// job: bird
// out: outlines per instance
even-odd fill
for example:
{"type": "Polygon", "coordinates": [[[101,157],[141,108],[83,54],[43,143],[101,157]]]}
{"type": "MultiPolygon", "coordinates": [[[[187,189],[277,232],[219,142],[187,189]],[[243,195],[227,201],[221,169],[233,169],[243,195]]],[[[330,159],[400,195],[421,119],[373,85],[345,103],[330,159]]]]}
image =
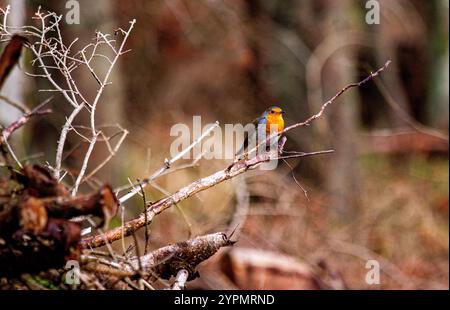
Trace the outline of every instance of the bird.
{"type": "MultiPolygon", "coordinates": [[[[241,157],[246,149],[250,146],[256,146],[263,141],[263,139],[267,137],[271,134],[283,132],[285,124],[283,117],[284,111],[280,107],[276,106],[271,106],[264,111],[261,116],[252,121],[253,129],[249,131],[244,131],[244,140],[243,144],[236,154],[236,157],[241,157]],[[271,132],[272,129],[275,132],[271,132]],[[257,136],[259,138],[256,140],[257,136]],[[259,134],[257,135],[257,131],[259,134]]],[[[278,136],[271,140],[267,147],[269,147],[275,143],[278,143],[280,136],[278,136]]]]}

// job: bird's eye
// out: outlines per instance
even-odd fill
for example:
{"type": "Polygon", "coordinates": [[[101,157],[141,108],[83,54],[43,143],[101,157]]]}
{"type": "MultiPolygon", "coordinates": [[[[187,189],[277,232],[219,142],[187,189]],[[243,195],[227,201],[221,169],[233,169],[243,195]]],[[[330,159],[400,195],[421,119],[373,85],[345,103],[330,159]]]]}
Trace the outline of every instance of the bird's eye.
{"type": "Polygon", "coordinates": [[[273,114],[276,112],[273,110],[271,110],[270,113],[273,114]]]}

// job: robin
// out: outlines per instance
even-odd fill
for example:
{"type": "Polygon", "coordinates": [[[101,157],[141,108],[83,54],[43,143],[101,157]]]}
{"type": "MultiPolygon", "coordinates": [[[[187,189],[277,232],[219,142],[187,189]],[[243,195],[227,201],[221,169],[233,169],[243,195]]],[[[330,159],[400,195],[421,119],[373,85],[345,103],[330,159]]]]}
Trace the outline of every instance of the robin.
{"type": "MultiPolygon", "coordinates": [[[[257,118],[252,122],[254,129],[249,131],[245,131],[244,136],[244,140],[243,144],[239,150],[235,155],[239,158],[250,145],[250,149],[265,141],[266,137],[280,132],[284,130],[284,123],[283,114],[286,114],[281,108],[276,106],[272,106],[264,111],[261,116],[257,118]]],[[[273,138],[267,146],[269,147],[275,143],[278,143],[279,135],[273,138]]]]}

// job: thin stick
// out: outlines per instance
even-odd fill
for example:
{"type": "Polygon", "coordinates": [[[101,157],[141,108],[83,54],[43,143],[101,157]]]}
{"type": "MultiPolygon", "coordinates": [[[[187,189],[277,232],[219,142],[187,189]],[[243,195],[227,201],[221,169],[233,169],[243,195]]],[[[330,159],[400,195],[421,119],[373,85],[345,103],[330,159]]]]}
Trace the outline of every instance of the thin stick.
{"type": "Polygon", "coordinates": [[[373,79],[379,75],[383,71],[388,67],[391,62],[389,59],[385,64],[376,71],[375,72],[371,72],[369,76],[362,80],[358,82],[349,84],[343,88],[331,98],[322,105],[320,110],[315,114],[311,116],[303,122],[297,123],[287,127],[282,131],[268,136],[267,138],[252,149],[248,151],[241,156],[255,152],[259,146],[265,143],[269,143],[272,139],[296,128],[310,125],[313,121],[321,117],[325,111],[328,106],[335,102],[335,100],[348,90],[355,87],[359,87],[373,79]]]}
{"type": "Polygon", "coordinates": [[[11,156],[14,160],[18,166],[19,167],[22,169],[23,167],[20,161],[15,154],[15,153],[12,148],[8,142],[7,138],[6,138],[3,134],[0,138],[4,137],[3,143],[6,147],[11,156]]]}
{"type": "Polygon", "coordinates": [[[114,147],[114,149],[111,149],[111,147],[107,139],[105,139],[105,143],[107,144],[109,151],[110,154],[95,168],[88,174],[84,177],[83,181],[89,180],[92,176],[93,176],[101,169],[116,155],[125,139],[129,133],[126,129],[123,129],[122,135],[121,136],[119,140],[114,147]]]}
{"type": "Polygon", "coordinates": [[[0,95],[0,99],[2,100],[11,106],[17,109],[23,113],[23,114],[31,112],[30,111],[30,109],[29,109],[24,105],[15,101],[12,100],[2,95],[0,95]]]}
{"type": "Polygon", "coordinates": [[[53,98],[49,98],[40,104],[35,108],[31,111],[23,115],[17,120],[1,131],[0,140],[0,145],[4,144],[7,148],[9,153],[10,153],[14,160],[20,168],[24,168],[21,163],[15,154],[12,148],[8,142],[8,138],[12,135],[13,132],[20,128],[28,122],[32,117],[36,116],[40,116],[52,113],[52,109],[42,109],[44,105],[46,105],[53,98]]]}
{"type": "Polygon", "coordinates": [[[184,269],[180,269],[177,274],[175,280],[175,281],[171,287],[171,290],[184,290],[186,285],[187,280],[189,275],[189,272],[188,271],[184,269]]]}
{"type": "Polygon", "coordinates": [[[294,170],[290,163],[285,159],[282,159],[285,164],[289,167],[291,175],[294,181],[299,188],[303,191],[304,195],[309,202],[308,192],[297,179],[295,175],[294,170]]]}
{"type": "Polygon", "coordinates": [[[278,150],[274,153],[264,153],[246,161],[237,163],[230,168],[232,169],[226,168],[206,177],[200,179],[180,189],[168,197],[162,199],[150,205],[147,209],[147,216],[143,213],[138,217],[127,222],[121,227],[116,228],[105,233],[103,238],[100,236],[89,237],[82,240],[82,245],[85,247],[96,247],[104,245],[105,239],[111,242],[122,238],[123,235],[128,236],[134,231],[142,227],[146,224],[146,219],[151,222],[155,216],[171,206],[180,202],[200,192],[210,188],[216,185],[232,178],[258,166],[262,163],[269,161],[277,156],[278,150]]]}
{"type": "Polygon", "coordinates": [[[58,180],[60,180],[60,176],[64,149],[66,138],[67,140],[67,135],[75,118],[81,111],[84,107],[84,104],[81,104],[75,108],[67,119],[61,131],[60,136],[58,140],[55,163],[55,168],[53,169],[53,173],[54,177],[58,180]]]}
{"type": "MultiPolygon", "coordinates": [[[[13,27],[8,25],[8,17],[10,13],[10,5],[1,10],[2,16],[2,25],[0,25],[0,37],[11,37],[13,33],[21,34],[33,39],[25,46],[30,49],[34,57],[30,64],[38,68],[41,72],[37,74],[25,72],[28,76],[44,78],[51,84],[51,89],[40,89],[41,92],[59,92],[73,109],[67,118],[61,130],[56,151],[54,167],[50,167],[55,178],[61,182],[62,166],[64,149],[69,131],[73,129],[72,125],[76,117],[85,109],[89,112],[91,133],[90,144],[84,156],[77,180],[71,193],[75,195],[79,187],[83,182],[88,180],[111,160],[118,150],[126,136],[125,132],[114,149],[108,148],[110,152],[109,156],[86,177],[84,175],[95,144],[98,140],[99,132],[95,124],[95,114],[105,89],[110,84],[109,79],[119,57],[128,52],[124,47],[136,21],[132,20],[128,29],[120,31],[124,36],[120,43],[119,47],[115,48],[115,40],[110,39],[110,35],[97,32],[95,39],[78,51],[72,52],[79,38],[75,38],[67,46],[64,42],[60,27],[63,16],[52,12],[45,12],[39,7],[33,18],[40,24],[36,27],[32,26],[13,27]],[[72,75],[74,70],[84,65],[91,73],[99,85],[96,95],[92,102],[88,102],[82,90],[78,88],[78,83],[72,75]],[[91,61],[98,58],[108,62],[105,75],[101,79],[91,61]],[[113,56],[103,55],[97,50],[103,45],[108,46],[113,56]]],[[[4,99],[11,105],[25,112],[25,108],[4,99]]]]}
{"type": "Polygon", "coordinates": [[[49,101],[47,101],[42,104],[41,104],[36,108],[32,111],[21,116],[20,118],[4,129],[2,131],[2,136],[0,136],[0,145],[10,137],[12,133],[24,125],[33,117],[46,115],[52,113],[52,109],[41,109],[42,105],[47,103],[49,101]]]}
{"type": "Polygon", "coordinates": [[[147,254],[148,245],[149,235],[148,228],[147,209],[147,203],[145,191],[141,184],[139,180],[138,181],[142,194],[144,207],[145,221],[145,240],[144,255],[147,254]]]}
{"type": "Polygon", "coordinates": [[[281,156],[272,159],[274,160],[281,159],[286,160],[284,159],[297,158],[306,157],[318,155],[329,154],[334,152],[334,150],[323,150],[325,151],[307,152],[300,152],[296,154],[291,155],[281,156]]]}
{"type": "Polygon", "coordinates": [[[76,196],[79,187],[83,178],[85,172],[87,168],[89,159],[91,154],[92,154],[94,147],[98,137],[98,133],[96,133],[93,137],[86,153],[80,172],[77,177],[75,184],[71,192],[72,196],[76,196]]]}
{"type": "Polygon", "coordinates": [[[92,137],[90,145],[84,159],[82,168],[78,176],[72,195],[76,195],[79,185],[83,179],[86,170],[87,164],[90,158],[93,149],[98,137],[99,133],[97,130],[95,122],[96,110],[98,104],[105,88],[109,83],[109,79],[113,69],[120,56],[123,54],[123,49],[128,37],[132,30],[136,21],[134,18],[130,23],[130,26],[124,37],[118,50],[113,52],[117,53],[107,71],[100,87],[97,92],[97,94],[92,104],[91,112],[90,117],[90,122],[92,133],[92,137]]]}
{"type": "MultiPolygon", "coordinates": [[[[145,188],[153,181],[160,176],[167,170],[171,168],[172,164],[180,159],[205,138],[217,127],[219,126],[219,122],[217,120],[214,125],[213,125],[207,130],[189,146],[177,155],[170,159],[166,159],[163,166],[148,178],[144,179],[139,185],[145,188]]],[[[140,192],[140,188],[135,186],[130,192],[119,198],[119,203],[123,203],[133,197],[140,192]]]]}

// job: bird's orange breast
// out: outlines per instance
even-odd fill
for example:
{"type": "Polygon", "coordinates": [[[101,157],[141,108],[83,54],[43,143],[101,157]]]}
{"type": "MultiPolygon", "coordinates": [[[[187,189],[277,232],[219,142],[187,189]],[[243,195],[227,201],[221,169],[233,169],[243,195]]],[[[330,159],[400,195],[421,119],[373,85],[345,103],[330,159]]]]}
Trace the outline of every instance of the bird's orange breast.
{"type": "Polygon", "coordinates": [[[274,115],[268,114],[266,117],[266,133],[270,133],[271,127],[274,126],[276,130],[276,132],[280,132],[284,130],[284,120],[281,114],[274,115]]]}

